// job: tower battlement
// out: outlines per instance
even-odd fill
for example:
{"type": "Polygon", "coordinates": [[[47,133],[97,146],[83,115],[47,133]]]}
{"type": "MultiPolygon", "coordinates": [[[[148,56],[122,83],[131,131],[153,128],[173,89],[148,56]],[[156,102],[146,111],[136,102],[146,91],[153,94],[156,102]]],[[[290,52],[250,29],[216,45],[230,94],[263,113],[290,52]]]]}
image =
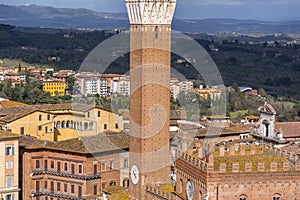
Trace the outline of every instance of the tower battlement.
{"type": "Polygon", "coordinates": [[[271,145],[263,144],[255,145],[257,144],[231,144],[229,145],[219,145],[214,147],[211,152],[201,159],[202,158],[198,156],[204,154],[198,152],[203,150],[200,147],[189,153],[184,153],[178,149],[176,152],[176,157],[180,158],[191,164],[201,170],[207,173],[213,172],[217,173],[234,172],[276,172],[283,171],[281,172],[294,171],[300,171],[300,159],[298,155],[285,151],[278,149],[271,145]]]}
{"type": "Polygon", "coordinates": [[[126,0],[126,5],[129,18],[130,24],[139,24],[148,25],[146,24],[153,25],[169,25],[172,23],[172,19],[175,11],[176,4],[176,0],[126,0]]]}

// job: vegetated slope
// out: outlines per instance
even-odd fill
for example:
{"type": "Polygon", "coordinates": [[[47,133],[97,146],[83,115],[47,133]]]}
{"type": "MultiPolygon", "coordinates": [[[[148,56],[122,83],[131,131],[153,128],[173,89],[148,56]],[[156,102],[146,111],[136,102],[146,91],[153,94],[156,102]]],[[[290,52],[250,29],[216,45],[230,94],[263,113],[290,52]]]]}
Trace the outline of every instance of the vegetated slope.
{"type": "MultiPolygon", "coordinates": [[[[201,44],[209,53],[219,68],[225,84],[230,85],[236,83],[240,86],[251,86],[257,89],[261,87],[278,96],[290,96],[300,99],[298,91],[300,84],[300,46],[296,44],[290,45],[283,45],[275,40],[285,41],[289,41],[293,40],[287,36],[265,36],[260,38],[247,36],[241,36],[223,35],[221,39],[216,35],[199,34],[194,36],[197,42],[201,44]],[[267,41],[275,41],[275,44],[270,46],[265,43],[255,44],[249,43],[252,41],[260,42],[267,41]],[[211,45],[218,49],[218,51],[211,50],[211,45]]],[[[6,58],[11,59],[20,59],[28,63],[39,63],[42,65],[49,65],[59,69],[70,69],[77,70],[83,61],[93,48],[110,36],[103,31],[86,31],[55,29],[21,28],[15,28],[11,26],[0,25],[0,59],[6,58]],[[56,62],[52,58],[54,57],[59,58],[56,62]]],[[[179,63],[176,61],[181,58],[172,54],[172,67],[189,79],[198,79],[201,77],[189,62],[179,63]]],[[[126,73],[129,69],[129,53],[114,61],[106,72],[109,73],[126,73]]]]}

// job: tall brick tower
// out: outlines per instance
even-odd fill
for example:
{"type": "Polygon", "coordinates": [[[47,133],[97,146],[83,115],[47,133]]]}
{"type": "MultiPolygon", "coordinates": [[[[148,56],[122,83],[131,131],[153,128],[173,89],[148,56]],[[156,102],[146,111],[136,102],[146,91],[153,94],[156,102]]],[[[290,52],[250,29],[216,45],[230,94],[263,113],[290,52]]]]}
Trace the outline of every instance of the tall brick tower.
{"type": "Polygon", "coordinates": [[[171,38],[171,24],[176,5],[176,0],[125,0],[130,22],[130,67],[131,87],[130,110],[130,137],[129,141],[130,161],[130,175],[131,179],[129,189],[130,199],[137,200],[141,200],[146,199],[146,185],[153,185],[169,181],[170,167],[170,136],[169,129],[170,107],[170,92],[169,88],[170,80],[171,38]]]}

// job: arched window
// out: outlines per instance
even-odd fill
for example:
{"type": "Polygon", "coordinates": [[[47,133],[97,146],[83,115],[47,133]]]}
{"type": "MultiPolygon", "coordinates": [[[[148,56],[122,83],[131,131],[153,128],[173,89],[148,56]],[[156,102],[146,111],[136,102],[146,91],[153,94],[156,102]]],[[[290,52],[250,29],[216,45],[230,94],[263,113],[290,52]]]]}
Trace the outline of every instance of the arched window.
{"type": "Polygon", "coordinates": [[[79,130],[83,130],[82,122],[80,122],[79,126],[79,130]]]}
{"type": "Polygon", "coordinates": [[[84,130],[88,130],[88,123],[84,123],[84,130]]]}
{"type": "Polygon", "coordinates": [[[197,199],[202,200],[202,193],[203,192],[199,191],[199,198],[197,199]]]}
{"type": "Polygon", "coordinates": [[[56,127],[58,129],[62,128],[61,127],[61,123],[62,122],[58,121],[57,120],[55,128],[56,127]]]}
{"type": "Polygon", "coordinates": [[[67,121],[66,126],[66,128],[70,128],[70,121],[67,121]]]}
{"type": "Polygon", "coordinates": [[[243,195],[240,196],[239,200],[247,200],[247,196],[243,194],[243,195]]]}
{"type": "Polygon", "coordinates": [[[89,130],[93,130],[94,128],[93,122],[90,122],[89,125],[89,130]]]}
{"type": "Polygon", "coordinates": [[[281,200],[281,195],[280,194],[277,194],[273,195],[273,200],[281,200]]]}
{"type": "Polygon", "coordinates": [[[116,184],[116,182],[115,181],[111,181],[110,184],[110,186],[115,186],[116,184]]]}
{"type": "Polygon", "coordinates": [[[71,121],[71,128],[74,129],[74,123],[75,122],[71,121]]]}
{"type": "Polygon", "coordinates": [[[65,128],[65,123],[66,125],[65,121],[62,121],[62,125],[61,128],[65,128]]]}

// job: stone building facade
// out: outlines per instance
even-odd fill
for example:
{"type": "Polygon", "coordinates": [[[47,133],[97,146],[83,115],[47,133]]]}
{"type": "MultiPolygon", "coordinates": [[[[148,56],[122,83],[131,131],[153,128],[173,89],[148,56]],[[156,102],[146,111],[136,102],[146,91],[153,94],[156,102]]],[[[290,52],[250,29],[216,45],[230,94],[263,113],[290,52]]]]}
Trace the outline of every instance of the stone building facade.
{"type": "Polygon", "coordinates": [[[18,135],[3,131],[0,131],[0,199],[11,200],[18,200],[19,198],[19,193],[20,189],[19,184],[19,148],[18,135]]]}
{"type": "Polygon", "coordinates": [[[20,138],[20,146],[21,151],[20,155],[22,167],[20,169],[20,178],[22,185],[22,192],[21,199],[48,200],[69,199],[76,200],[80,200],[92,195],[98,196],[108,187],[114,185],[128,187],[128,138],[126,134],[122,133],[114,133],[113,132],[94,136],[83,137],[59,142],[54,142],[38,140],[36,138],[27,136],[20,138]]]}
{"type": "Polygon", "coordinates": [[[118,114],[93,105],[77,104],[73,104],[36,105],[19,106],[8,108],[4,108],[0,110],[0,128],[21,135],[29,135],[41,139],[52,141],[60,141],[90,135],[96,135],[101,132],[108,131],[114,131],[118,132],[123,130],[124,126],[123,118],[118,114]]]}
{"type": "Polygon", "coordinates": [[[299,155],[286,152],[269,145],[263,144],[258,145],[254,144],[234,144],[225,143],[215,146],[207,156],[203,157],[197,156],[201,154],[202,148],[197,148],[190,154],[184,153],[177,151],[178,160],[176,162],[176,173],[177,177],[176,186],[176,192],[182,195],[183,199],[189,199],[187,194],[187,185],[190,180],[193,184],[193,192],[192,199],[225,200],[229,199],[248,200],[264,199],[279,200],[297,199],[299,197],[300,181],[300,162],[299,155]]]}

